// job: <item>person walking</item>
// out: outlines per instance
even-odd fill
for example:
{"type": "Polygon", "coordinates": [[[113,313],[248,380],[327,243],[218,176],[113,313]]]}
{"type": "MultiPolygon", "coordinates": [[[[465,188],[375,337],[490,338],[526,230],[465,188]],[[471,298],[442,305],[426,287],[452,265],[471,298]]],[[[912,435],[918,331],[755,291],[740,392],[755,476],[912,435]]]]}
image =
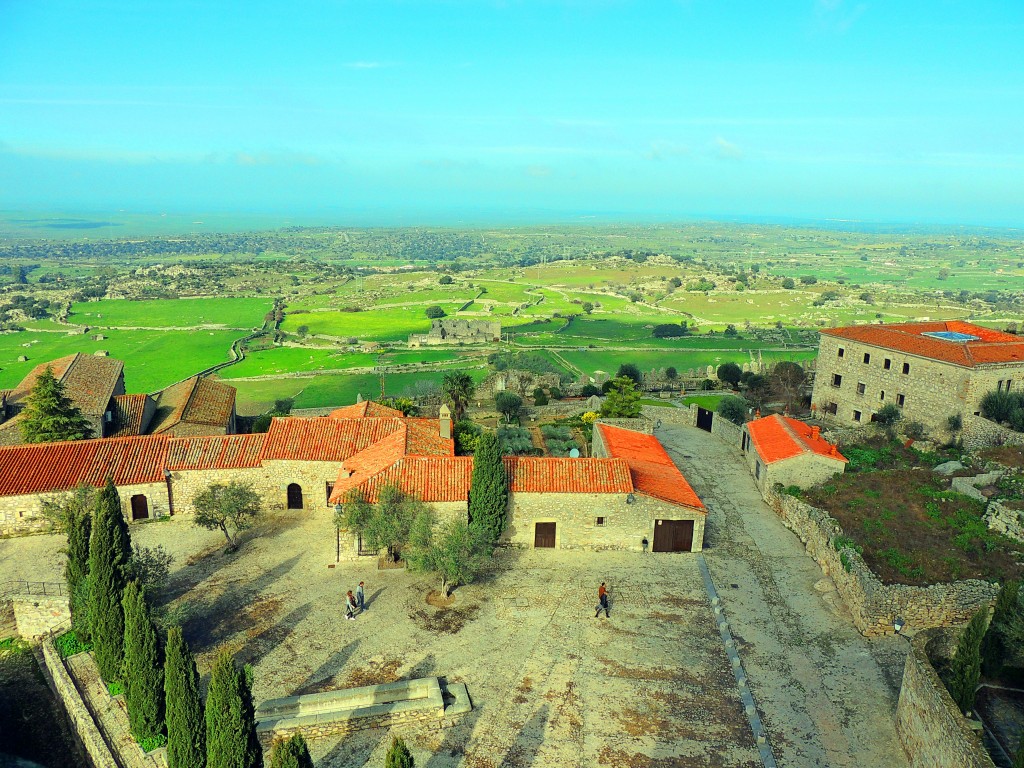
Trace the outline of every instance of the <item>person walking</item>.
{"type": "Polygon", "coordinates": [[[610,618],[608,593],[606,587],[605,582],[602,582],[599,588],[598,594],[599,598],[599,603],[596,609],[595,618],[599,616],[601,611],[605,610],[606,618],[610,618]]]}
{"type": "Polygon", "coordinates": [[[346,619],[354,620],[357,608],[357,601],[351,590],[348,590],[346,597],[346,619]]]}
{"type": "Polygon", "coordinates": [[[361,613],[365,607],[365,601],[364,582],[360,581],[356,589],[355,594],[358,607],[361,613]]]}

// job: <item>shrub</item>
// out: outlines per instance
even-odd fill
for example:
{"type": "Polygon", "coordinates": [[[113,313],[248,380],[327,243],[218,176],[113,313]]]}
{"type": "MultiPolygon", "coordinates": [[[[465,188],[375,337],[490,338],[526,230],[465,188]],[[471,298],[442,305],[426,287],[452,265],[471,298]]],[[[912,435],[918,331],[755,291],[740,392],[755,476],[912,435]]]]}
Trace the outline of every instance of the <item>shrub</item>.
{"type": "Polygon", "coordinates": [[[985,632],[989,609],[985,607],[978,611],[964,629],[960,637],[955,655],[950,666],[949,691],[961,711],[967,713],[973,710],[976,690],[980,677],[980,646],[985,632]]]}
{"type": "Polygon", "coordinates": [[[996,391],[987,393],[981,400],[981,410],[984,417],[997,422],[1010,422],[1014,411],[1019,410],[1024,406],[1024,397],[1017,393],[996,391]]]}
{"type": "Polygon", "coordinates": [[[902,417],[902,412],[896,405],[891,403],[882,407],[876,414],[875,421],[884,427],[890,427],[896,424],[902,417]]]}
{"type": "Polygon", "coordinates": [[[963,426],[963,419],[961,414],[955,414],[948,417],[947,422],[947,428],[951,433],[959,432],[963,426]]]}
{"type": "Polygon", "coordinates": [[[442,307],[437,305],[432,305],[434,306],[427,307],[425,311],[425,315],[429,318],[434,319],[441,318],[446,316],[446,314],[442,307]]]}
{"type": "Polygon", "coordinates": [[[925,426],[920,421],[909,421],[905,423],[903,430],[907,437],[915,440],[919,440],[924,438],[926,434],[925,426]]]}
{"type": "Polygon", "coordinates": [[[590,397],[596,395],[600,396],[602,392],[601,388],[596,386],[592,384],[587,384],[582,387],[581,395],[584,397],[590,397]]]}
{"type": "Polygon", "coordinates": [[[642,373],[637,365],[630,363],[620,364],[615,378],[626,377],[630,379],[637,385],[642,384],[643,378],[642,373]]]}
{"type": "Polygon", "coordinates": [[[793,289],[795,286],[795,282],[792,278],[788,278],[783,279],[782,284],[783,289],[793,289]]]}
{"type": "Polygon", "coordinates": [[[717,367],[716,374],[718,379],[723,382],[728,384],[735,389],[739,383],[743,373],[742,369],[736,363],[728,362],[717,367]]]}
{"type": "Polygon", "coordinates": [[[731,422],[737,425],[742,425],[745,420],[748,407],[746,401],[742,398],[734,396],[728,396],[721,399],[716,408],[716,413],[731,422]]]}
{"type": "Polygon", "coordinates": [[[385,758],[385,768],[414,768],[414,760],[410,752],[402,739],[398,737],[394,737],[385,758]]]}
{"type": "Polygon", "coordinates": [[[81,641],[77,636],[75,630],[71,630],[55,638],[54,643],[57,650],[61,658],[66,658],[92,649],[92,645],[81,641]]]}

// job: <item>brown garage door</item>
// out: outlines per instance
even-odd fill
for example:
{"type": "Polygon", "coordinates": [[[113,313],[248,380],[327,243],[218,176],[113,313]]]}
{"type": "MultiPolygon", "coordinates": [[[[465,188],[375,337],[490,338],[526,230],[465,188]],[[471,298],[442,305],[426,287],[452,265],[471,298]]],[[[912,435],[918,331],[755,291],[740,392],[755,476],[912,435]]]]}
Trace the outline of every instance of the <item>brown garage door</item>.
{"type": "Polygon", "coordinates": [[[653,552],[687,552],[692,550],[692,544],[694,525],[694,520],[656,520],[655,525],[653,552]]]}
{"type": "Polygon", "coordinates": [[[535,548],[555,548],[556,527],[556,523],[551,522],[545,523],[535,523],[535,548]]]}

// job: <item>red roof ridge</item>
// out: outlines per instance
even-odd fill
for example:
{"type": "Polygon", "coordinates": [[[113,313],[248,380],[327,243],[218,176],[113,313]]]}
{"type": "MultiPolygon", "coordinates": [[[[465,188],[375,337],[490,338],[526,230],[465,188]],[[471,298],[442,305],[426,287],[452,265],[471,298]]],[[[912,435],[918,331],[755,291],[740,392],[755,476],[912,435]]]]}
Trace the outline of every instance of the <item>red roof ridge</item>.
{"type": "Polygon", "coordinates": [[[666,501],[704,511],[703,503],[669,455],[661,443],[655,436],[599,422],[596,426],[601,432],[606,448],[611,456],[624,459],[628,464],[634,485],[638,492],[666,501]]]}

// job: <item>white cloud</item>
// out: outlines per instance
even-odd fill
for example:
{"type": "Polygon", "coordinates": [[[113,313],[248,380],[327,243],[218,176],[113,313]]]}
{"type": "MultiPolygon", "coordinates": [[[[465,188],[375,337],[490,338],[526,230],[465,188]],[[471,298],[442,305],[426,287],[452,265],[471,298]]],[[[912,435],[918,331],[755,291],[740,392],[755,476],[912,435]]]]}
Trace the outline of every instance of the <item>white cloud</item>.
{"type": "Polygon", "coordinates": [[[722,159],[738,160],[743,158],[744,154],[742,148],[718,135],[713,142],[713,146],[717,156],[722,159]]]}

